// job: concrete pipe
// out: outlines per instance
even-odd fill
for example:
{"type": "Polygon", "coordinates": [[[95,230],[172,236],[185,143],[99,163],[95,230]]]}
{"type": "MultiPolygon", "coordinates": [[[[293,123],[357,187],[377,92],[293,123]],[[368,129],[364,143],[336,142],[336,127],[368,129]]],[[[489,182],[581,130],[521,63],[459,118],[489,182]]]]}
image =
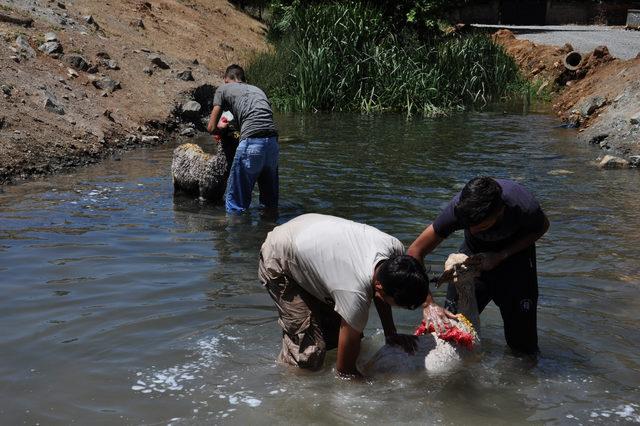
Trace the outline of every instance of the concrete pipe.
{"type": "Polygon", "coordinates": [[[577,70],[582,60],[582,56],[579,52],[575,51],[572,51],[565,55],[563,59],[563,63],[565,68],[571,71],[573,71],[577,70]]]}

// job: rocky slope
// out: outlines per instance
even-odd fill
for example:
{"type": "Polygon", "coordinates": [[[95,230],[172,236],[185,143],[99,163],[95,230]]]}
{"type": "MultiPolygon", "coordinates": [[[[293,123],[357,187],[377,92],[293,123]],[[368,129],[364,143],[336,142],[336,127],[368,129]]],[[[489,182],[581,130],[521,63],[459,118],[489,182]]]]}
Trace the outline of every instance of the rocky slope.
{"type": "Polygon", "coordinates": [[[574,49],[569,45],[558,47],[537,45],[529,41],[517,39],[509,30],[500,30],[493,36],[516,60],[526,76],[540,84],[540,92],[550,91],[553,101],[553,109],[568,126],[577,128],[577,138],[585,143],[597,144],[605,155],[600,161],[601,167],[613,167],[617,168],[640,167],[640,45],[638,58],[628,60],[620,60],[612,57],[606,46],[601,46],[584,56],[574,70],[567,69],[563,62],[566,54],[574,49]]]}
{"type": "Polygon", "coordinates": [[[126,148],[159,143],[169,137],[166,129],[188,136],[206,113],[215,86],[221,82],[221,74],[229,63],[244,63],[253,52],[267,48],[264,25],[237,10],[234,6],[224,0],[55,0],[0,0],[0,184],[93,162],[126,148]]]}

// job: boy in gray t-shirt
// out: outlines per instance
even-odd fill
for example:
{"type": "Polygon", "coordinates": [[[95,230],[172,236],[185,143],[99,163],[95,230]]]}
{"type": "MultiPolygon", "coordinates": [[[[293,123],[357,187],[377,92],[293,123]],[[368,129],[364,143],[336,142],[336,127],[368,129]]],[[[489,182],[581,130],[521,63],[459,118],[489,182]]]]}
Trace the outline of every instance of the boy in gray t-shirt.
{"type": "Polygon", "coordinates": [[[232,164],[225,197],[225,205],[228,212],[243,212],[250,206],[253,187],[257,181],[260,192],[260,202],[266,209],[277,210],[279,188],[278,165],[279,150],[277,130],[273,120],[273,115],[270,102],[262,90],[245,82],[244,70],[236,64],[229,66],[225,72],[224,84],[217,88],[214,97],[212,110],[208,127],[208,132],[215,132],[223,110],[230,110],[237,121],[240,131],[240,141],[232,164]]]}

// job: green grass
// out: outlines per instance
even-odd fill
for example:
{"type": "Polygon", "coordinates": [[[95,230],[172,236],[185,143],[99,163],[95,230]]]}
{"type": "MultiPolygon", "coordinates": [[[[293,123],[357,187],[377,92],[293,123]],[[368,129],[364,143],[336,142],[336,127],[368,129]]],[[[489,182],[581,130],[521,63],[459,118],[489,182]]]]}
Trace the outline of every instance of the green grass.
{"type": "Polygon", "coordinates": [[[359,3],[341,3],[315,6],[294,10],[273,25],[272,39],[275,46],[274,52],[255,56],[246,70],[250,82],[263,88],[268,94],[276,109],[283,111],[347,110],[368,112],[397,111],[435,115],[471,106],[479,107],[513,94],[529,90],[514,61],[485,34],[473,34],[463,37],[436,37],[427,42],[419,42],[417,37],[392,27],[379,10],[359,3]]]}

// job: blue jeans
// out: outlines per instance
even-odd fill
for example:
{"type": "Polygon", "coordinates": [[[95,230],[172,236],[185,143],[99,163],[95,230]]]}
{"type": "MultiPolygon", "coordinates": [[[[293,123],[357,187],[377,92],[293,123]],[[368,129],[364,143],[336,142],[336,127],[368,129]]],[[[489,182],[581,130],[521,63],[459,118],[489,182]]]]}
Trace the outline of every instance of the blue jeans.
{"type": "Polygon", "coordinates": [[[278,167],[279,148],[277,135],[272,137],[254,138],[250,137],[240,141],[236,151],[227,185],[225,200],[225,205],[227,212],[241,213],[250,207],[253,188],[257,181],[260,193],[260,202],[265,208],[276,209],[278,205],[279,186],[278,167]]]}

